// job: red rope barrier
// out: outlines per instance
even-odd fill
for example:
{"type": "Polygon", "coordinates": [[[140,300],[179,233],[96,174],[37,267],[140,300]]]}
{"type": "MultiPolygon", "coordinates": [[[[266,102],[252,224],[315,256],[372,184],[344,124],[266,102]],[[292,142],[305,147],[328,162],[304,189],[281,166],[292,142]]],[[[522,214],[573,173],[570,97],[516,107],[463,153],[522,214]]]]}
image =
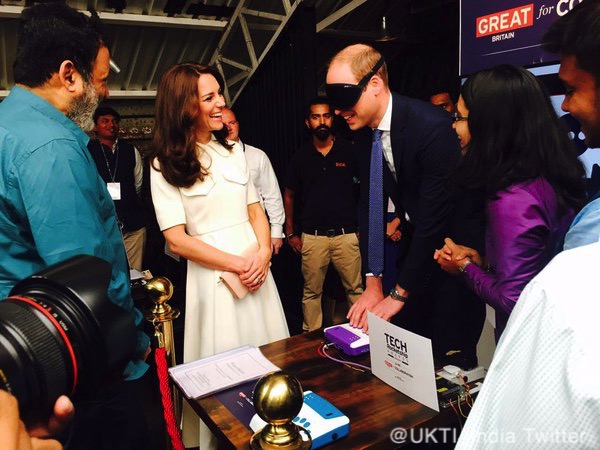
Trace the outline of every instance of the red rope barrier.
{"type": "Polygon", "coordinates": [[[172,446],[174,450],[185,450],[181,438],[180,431],[176,423],[170,386],[168,377],[166,355],[166,348],[155,348],[155,358],[160,387],[163,408],[167,431],[170,437],[172,446]]]}

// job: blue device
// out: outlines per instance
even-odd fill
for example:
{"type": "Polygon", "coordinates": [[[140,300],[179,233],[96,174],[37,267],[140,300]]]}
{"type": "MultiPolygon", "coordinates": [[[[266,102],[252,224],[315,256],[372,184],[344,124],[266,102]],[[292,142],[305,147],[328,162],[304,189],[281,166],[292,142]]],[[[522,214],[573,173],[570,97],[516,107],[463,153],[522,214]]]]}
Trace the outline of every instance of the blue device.
{"type": "MultiPolygon", "coordinates": [[[[311,449],[317,449],[342,438],[348,435],[350,430],[349,418],[327,400],[312,391],[304,391],[304,403],[298,415],[293,419],[293,423],[305,429],[310,435],[312,439],[312,445],[311,449]]],[[[250,428],[255,432],[263,428],[267,424],[255,413],[250,423],[250,428]]]]}

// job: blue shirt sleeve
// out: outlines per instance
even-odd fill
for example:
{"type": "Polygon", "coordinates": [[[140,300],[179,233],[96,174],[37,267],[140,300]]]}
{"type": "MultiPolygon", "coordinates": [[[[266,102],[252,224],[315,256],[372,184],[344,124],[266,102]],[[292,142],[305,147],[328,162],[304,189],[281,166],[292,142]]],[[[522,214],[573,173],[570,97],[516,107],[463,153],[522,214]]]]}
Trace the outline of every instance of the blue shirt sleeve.
{"type": "Polygon", "coordinates": [[[566,250],[594,243],[600,241],[600,197],[587,204],[574,219],[572,224],[564,239],[564,249],[566,250]]]}
{"type": "MultiPolygon", "coordinates": [[[[65,139],[52,141],[30,153],[26,160],[15,166],[18,172],[12,180],[17,183],[26,216],[24,220],[28,221],[37,252],[46,265],[51,265],[80,254],[92,255],[104,259],[112,265],[112,272],[108,290],[110,300],[130,313],[137,327],[141,329],[143,317],[140,311],[135,308],[131,297],[128,265],[121,235],[117,225],[113,203],[93,164],[75,141],[65,139]]],[[[140,330],[135,357],[141,357],[149,345],[149,338],[140,330]]],[[[147,365],[140,366],[138,361],[136,370],[127,369],[126,373],[137,379],[146,371],[147,365]]]]}

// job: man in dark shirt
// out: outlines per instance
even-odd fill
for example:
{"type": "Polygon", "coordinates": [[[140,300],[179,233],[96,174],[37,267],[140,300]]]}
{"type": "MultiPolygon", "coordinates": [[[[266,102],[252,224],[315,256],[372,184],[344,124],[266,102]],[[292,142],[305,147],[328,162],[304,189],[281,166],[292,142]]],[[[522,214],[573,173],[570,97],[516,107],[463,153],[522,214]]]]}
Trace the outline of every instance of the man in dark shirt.
{"type": "Polygon", "coordinates": [[[349,304],[353,304],[362,295],[361,260],[357,232],[357,214],[354,187],[356,169],[355,154],[351,144],[332,134],[333,113],[326,99],[321,97],[315,99],[310,103],[305,123],[311,132],[313,138],[295,154],[290,164],[284,197],[286,219],[285,228],[289,245],[302,256],[302,271],[304,278],[303,307],[303,330],[310,331],[321,328],[323,317],[321,303],[323,284],[330,261],[340,276],[349,304]],[[301,236],[294,232],[294,212],[298,213],[296,220],[301,236]],[[300,201],[302,205],[301,212],[297,206],[300,201]]]}
{"type": "Polygon", "coordinates": [[[143,170],[142,158],[138,150],[128,142],[119,138],[120,114],[112,108],[101,105],[94,113],[94,129],[97,139],[89,141],[88,148],[94,160],[99,173],[106,184],[114,203],[130,267],[142,271],[143,252],[146,239],[146,233],[144,211],[139,196],[142,184],[143,170]]]}
{"type": "Polygon", "coordinates": [[[430,95],[430,103],[436,106],[440,107],[446,111],[451,114],[455,113],[456,109],[455,105],[451,98],[449,93],[446,91],[442,91],[444,92],[440,92],[430,95]]]}

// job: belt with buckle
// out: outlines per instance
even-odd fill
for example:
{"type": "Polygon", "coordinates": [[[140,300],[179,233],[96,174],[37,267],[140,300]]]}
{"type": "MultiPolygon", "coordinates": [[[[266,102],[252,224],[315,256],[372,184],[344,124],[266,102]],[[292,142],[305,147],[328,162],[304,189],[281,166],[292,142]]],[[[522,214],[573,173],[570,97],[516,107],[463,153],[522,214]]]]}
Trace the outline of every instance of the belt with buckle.
{"type": "Polygon", "coordinates": [[[356,233],[357,227],[354,226],[350,227],[335,228],[327,229],[319,229],[309,230],[303,231],[307,234],[310,234],[316,236],[320,236],[333,237],[345,234],[356,233]]]}

